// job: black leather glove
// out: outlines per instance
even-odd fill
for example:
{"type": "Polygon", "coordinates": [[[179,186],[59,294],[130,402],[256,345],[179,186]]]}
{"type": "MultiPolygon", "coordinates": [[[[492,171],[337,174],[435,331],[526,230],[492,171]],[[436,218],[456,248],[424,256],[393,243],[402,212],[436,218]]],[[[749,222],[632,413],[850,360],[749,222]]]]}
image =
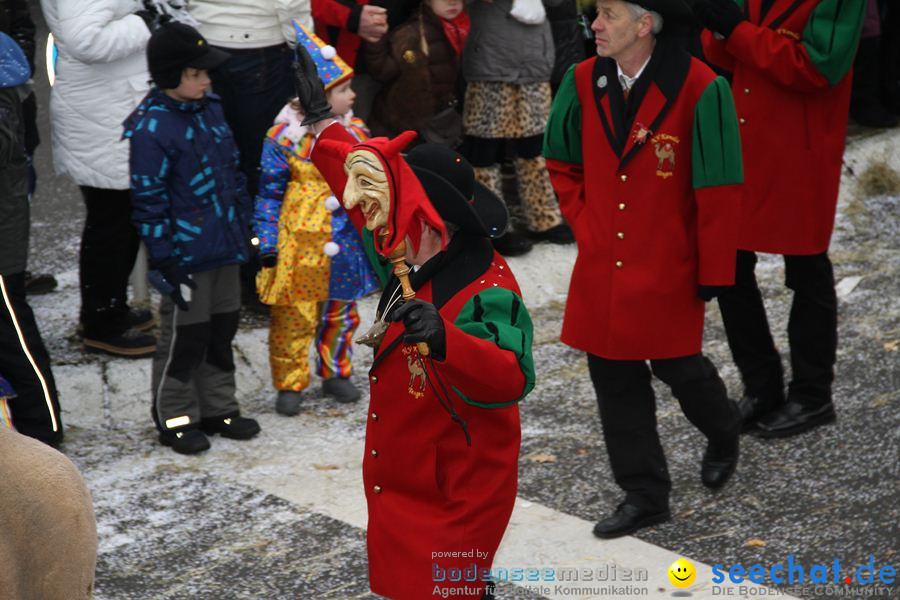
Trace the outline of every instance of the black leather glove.
{"type": "Polygon", "coordinates": [[[716,286],[698,285],[698,296],[706,302],[708,302],[731,289],[734,286],[716,286]]]}
{"type": "Polygon", "coordinates": [[[168,14],[160,14],[149,2],[144,2],[145,8],[134,13],[142,18],[150,31],[153,32],[161,26],[172,21],[172,17],[168,14]]]}
{"type": "Polygon", "coordinates": [[[154,24],[157,16],[155,12],[150,10],[145,9],[134,12],[134,14],[142,18],[144,21],[148,29],[152,32],[155,28],[154,24]]]}
{"type": "Polygon", "coordinates": [[[334,118],[331,107],[327,101],[324,86],[318,74],[314,61],[302,44],[297,43],[295,50],[296,60],[293,64],[294,85],[299,102],[302,107],[305,117],[301,124],[305,126],[330,118],[334,118]]]}
{"type": "Polygon", "coordinates": [[[260,255],[260,261],[263,267],[267,268],[271,268],[277,266],[277,253],[265,253],[260,255]]]}
{"type": "Polygon", "coordinates": [[[181,292],[180,286],[185,285],[192,290],[197,288],[196,284],[179,266],[177,259],[168,259],[151,265],[151,270],[148,276],[149,281],[163,294],[168,295],[179,308],[184,311],[189,311],[189,306],[181,292]]]}
{"type": "Polygon", "coordinates": [[[701,0],[694,4],[694,12],[700,22],[708,29],[723,36],[726,40],[736,27],[746,18],[744,13],[733,0],[701,0]]]}
{"type": "Polygon", "coordinates": [[[431,355],[438,360],[444,360],[446,353],[446,334],[442,318],[434,304],[421,300],[410,300],[394,311],[391,317],[393,321],[403,321],[406,328],[406,332],[403,337],[403,342],[407,344],[414,344],[420,342],[427,342],[431,355]]]}

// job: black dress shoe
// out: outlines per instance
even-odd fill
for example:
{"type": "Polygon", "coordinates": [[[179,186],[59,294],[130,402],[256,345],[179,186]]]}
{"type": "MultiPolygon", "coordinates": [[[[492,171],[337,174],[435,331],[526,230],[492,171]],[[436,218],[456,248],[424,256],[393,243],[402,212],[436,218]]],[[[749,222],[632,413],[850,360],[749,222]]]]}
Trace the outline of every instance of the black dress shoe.
{"type": "Polygon", "coordinates": [[[492,240],[493,245],[497,252],[506,257],[519,256],[527,253],[533,248],[533,243],[526,237],[521,234],[514,231],[509,231],[502,236],[492,240]]]}
{"type": "Polygon", "coordinates": [[[669,510],[659,511],[651,511],[632,504],[622,503],[611,516],[597,523],[593,529],[593,534],[597,537],[603,539],[611,539],[630,534],[640,529],[667,521],[671,518],[669,510]]]}
{"type": "Polygon", "coordinates": [[[792,436],[825,424],[833,422],[836,418],[832,402],[819,403],[814,405],[802,402],[791,398],[786,404],[758,420],[756,429],[753,433],[759,437],[766,438],[775,438],[792,436]]]}
{"type": "Polygon", "coordinates": [[[735,470],[739,455],[739,436],[736,436],[732,442],[716,444],[709,442],[701,463],[701,479],[703,484],[712,489],[720,488],[726,483],[735,470]]]}
{"type": "Polygon", "coordinates": [[[202,431],[208,435],[219,434],[226,438],[241,440],[246,440],[251,438],[258,434],[261,430],[257,421],[253,419],[243,417],[236,413],[217,417],[202,419],[200,427],[202,431]]]}
{"type": "Polygon", "coordinates": [[[756,429],[758,419],[780,406],[784,403],[783,397],[778,399],[766,398],[760,396],[750,395],[745,393],[743,397],[737,401],[737,406],[741,416],[742,422],[742,433],[756,429]]]}

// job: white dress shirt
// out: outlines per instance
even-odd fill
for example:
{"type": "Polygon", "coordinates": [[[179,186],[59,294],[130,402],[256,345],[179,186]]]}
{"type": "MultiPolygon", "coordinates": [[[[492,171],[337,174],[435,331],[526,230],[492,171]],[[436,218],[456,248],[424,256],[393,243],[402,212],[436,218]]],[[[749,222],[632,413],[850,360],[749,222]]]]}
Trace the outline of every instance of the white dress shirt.
{"type": "Polygon", "coordinates": [[[623,92],[628,93],[647,66],[653,54],[651,53],[640,68],[633,77],[630,77],[624,73],[617,62],[617,71],[618,79],[622,88],[623,92]]]}

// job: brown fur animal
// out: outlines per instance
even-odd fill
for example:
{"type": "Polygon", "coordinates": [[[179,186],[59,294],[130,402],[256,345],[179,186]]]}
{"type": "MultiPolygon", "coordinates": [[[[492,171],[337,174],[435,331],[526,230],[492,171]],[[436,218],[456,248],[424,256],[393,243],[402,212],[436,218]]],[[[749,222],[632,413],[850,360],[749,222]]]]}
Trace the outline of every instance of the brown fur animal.
{"type": "Polygon", "coordinates": [[[0,426],[0,566],[0,598],[20,600],[84,600],[92,597],[97,550],[96,524],[89,492],[78,470],[70,460],[59,452],[40,442],[0,426]]]}

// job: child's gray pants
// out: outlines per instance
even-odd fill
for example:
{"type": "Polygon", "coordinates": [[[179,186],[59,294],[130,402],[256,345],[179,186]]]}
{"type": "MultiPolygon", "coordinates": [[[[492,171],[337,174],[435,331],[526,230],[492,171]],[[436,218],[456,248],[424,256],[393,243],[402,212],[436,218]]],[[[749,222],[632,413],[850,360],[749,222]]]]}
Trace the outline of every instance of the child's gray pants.
{"type": "Polygon", "coordinates": [[[232,349],[232,342],[237,330],[240,302],[239,265],[231,265],[190,275],[198,287],[191,292],[188,311],[180,310],[167,295],[160,302],[160,334],[152,366],[153,417],[160,431],[199,425],[200,420],[237,413],[240,409],[235,396],[235,371],[232,349]]]}

